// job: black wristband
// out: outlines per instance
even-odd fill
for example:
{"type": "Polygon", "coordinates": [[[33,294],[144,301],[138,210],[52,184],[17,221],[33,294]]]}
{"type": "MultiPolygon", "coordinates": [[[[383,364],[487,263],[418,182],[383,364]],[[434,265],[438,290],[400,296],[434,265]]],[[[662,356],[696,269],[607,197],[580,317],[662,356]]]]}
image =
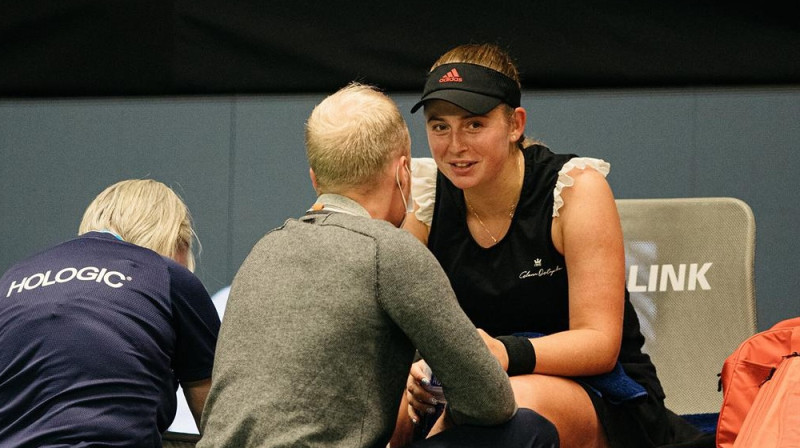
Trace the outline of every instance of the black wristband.
{"type": "Polygon", "coordinates": [[[513,376],[533,373],[536,363],[536,356],[534,348],[529,339],[525,337],[509,335],[507,336],[500,336],[496,338],[504,344],[508,355],[508,367],[507,372],[508,376],[513,376]]]}

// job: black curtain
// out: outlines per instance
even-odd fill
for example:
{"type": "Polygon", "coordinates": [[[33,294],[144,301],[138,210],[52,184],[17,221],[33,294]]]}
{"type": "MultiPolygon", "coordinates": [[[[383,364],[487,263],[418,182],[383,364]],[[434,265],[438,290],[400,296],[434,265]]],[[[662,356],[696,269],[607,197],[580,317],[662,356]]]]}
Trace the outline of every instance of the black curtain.
{"type": "Polygon", "coordinates": [[[518,62],[525,87],[543,89],[625,87],[662,87],[800,84],[800,2],[703,2],[684,0],[596,1],[586,0],[482,0],[374,1],[162,0],[21,0],[5,2],[0,18],[0,97],[109,96],[329,92],[354,79],[372,83],[390,91],[419,91],[428,68],[440,54],[455,45],[470,42],[494,42],[508,49],[518,62]]]}

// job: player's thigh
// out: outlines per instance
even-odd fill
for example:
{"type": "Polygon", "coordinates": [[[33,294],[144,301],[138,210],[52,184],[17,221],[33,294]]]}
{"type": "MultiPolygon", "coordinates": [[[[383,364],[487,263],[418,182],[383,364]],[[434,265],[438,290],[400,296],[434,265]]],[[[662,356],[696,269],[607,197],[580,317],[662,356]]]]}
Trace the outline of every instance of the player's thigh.
{"type": "Polygon", "coordinates": [[[599,422],[590,398],[584,388],[577,383],[566,378],[535,374],[515,376],[510,379],[517,403],[520,407],[524,407],[532,409],[551,421],[557,428],[561,442],[561,448],[604,448],[608,446],[602,426],[599,422]]]}

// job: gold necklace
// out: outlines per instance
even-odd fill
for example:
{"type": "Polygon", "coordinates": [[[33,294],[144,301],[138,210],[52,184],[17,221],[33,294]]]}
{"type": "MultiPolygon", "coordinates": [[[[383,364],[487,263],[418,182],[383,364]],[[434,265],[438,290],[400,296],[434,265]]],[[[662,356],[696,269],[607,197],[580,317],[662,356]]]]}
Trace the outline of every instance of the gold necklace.
{"type": "MultiPolygon", "coordinates": [[[[465,203],[486,233],[490,237],[494,245],[498,242],[497,238],[495,237],[484,223],[480,217],[477,212],[469,201],[465,191],[464,195],[465,203]]],[[[518,197],[511,205],[508,215],[509,217],[509,221],[513,220],[513,218],[518,201],[518,197]]],[[[516,157],[517,170],[519,174],[519,182],[521,185],[523,175],[520,166],[519,156],[516,157]]]]}

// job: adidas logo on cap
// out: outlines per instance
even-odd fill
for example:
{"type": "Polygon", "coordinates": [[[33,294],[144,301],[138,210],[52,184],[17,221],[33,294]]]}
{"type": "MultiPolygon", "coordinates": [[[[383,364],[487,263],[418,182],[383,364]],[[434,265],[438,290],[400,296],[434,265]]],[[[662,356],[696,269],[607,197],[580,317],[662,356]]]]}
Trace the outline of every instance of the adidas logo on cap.
{"type": "Polygon", "coordinates": [[[439,83],[454,82],[463,82],[462,78],[455,68],[454,68],[448,72],[439,79],[439,83]]]}

